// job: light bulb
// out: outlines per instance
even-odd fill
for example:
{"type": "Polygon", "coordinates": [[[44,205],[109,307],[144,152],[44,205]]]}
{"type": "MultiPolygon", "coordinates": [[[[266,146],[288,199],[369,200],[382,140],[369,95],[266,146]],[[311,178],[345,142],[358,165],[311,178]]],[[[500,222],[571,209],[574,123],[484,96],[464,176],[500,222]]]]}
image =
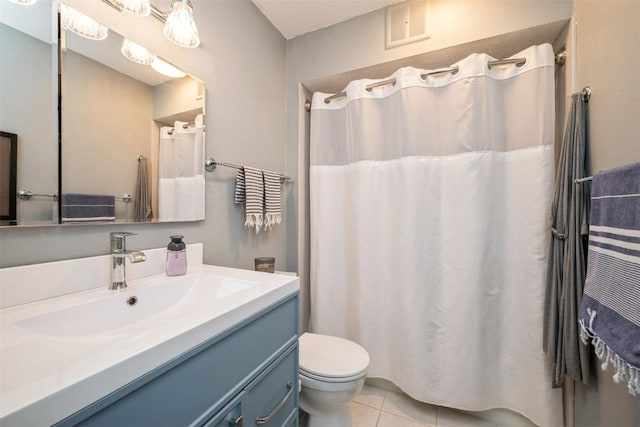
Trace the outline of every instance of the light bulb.
{"type": "Polygon", "coordinates": [[[157,56],[142,46],[124,37],[121,49],[121,53],[128,59],[139,64],[146,65],[150,65],[155,59],[157,56]]]}
{"type": "Polygon", "coordinates": [[[182,47],[191,48],[197,47],[200,43],[197,27],[193,18],[193,6],[189,0],[174,0],[171,7],[164,26],[163,32],[168,39],[174,43],[182,47]]]}
{"type": "Polygon", "coordinates": [[[89,17],[59,2],[59,8],[61,15],[61,23],[62,29],[71,31],[76,34],[91,40],[104,40],[108,35],[108,28],[89,17]]]}

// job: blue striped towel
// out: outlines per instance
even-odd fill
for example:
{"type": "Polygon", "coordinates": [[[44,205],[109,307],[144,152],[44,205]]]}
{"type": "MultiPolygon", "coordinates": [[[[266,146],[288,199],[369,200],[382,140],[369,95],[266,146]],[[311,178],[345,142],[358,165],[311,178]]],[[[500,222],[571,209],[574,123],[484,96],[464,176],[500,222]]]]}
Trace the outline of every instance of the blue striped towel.
{"type": "Polygon", "coordinates": [[[615,382],[626,382],[630,394],[636,396],[640,394],[640,162],[596,174],[593,180],[587,273],[583,297],[578,317],[581,328],[581,339],[586,345],[590,338],[604,371],[610,362],[616,371],[613,378],[615,382]]]}
{"type": "Polygon", "coordinates": [[[62,212],[62,222],[69,222],[92,221],[113,221],[116,219],[115,214],[115,196],[111,195],[72,193],[64,193],[61,198],[62,212]]]}

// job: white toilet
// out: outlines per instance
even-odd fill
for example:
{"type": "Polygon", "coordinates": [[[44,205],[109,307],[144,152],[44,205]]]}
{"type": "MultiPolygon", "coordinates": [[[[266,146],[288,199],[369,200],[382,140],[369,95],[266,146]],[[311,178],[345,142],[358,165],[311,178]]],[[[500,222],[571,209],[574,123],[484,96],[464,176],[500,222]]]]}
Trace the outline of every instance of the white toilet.
{"type": "Polygon", "coordinates": [[[308,427],[350,427],[350,402],[359,393],[363,387],[370,360],[367,351],[358,344],[342,338],[305,332],[299,339],[299,377],[301,381],[300,408],[308,414],[308,427]]]}

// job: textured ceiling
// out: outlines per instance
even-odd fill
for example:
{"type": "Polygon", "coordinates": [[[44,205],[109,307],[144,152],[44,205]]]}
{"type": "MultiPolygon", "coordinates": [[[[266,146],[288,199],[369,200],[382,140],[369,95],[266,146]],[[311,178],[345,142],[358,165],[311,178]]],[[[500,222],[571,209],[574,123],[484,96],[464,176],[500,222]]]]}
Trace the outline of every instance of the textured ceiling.
{"type": "Polygon", "coordinates": [[[327,27],[370,12],[405,0],[251,0],[280,32],[287,40],[303,34],[327,27]]]}

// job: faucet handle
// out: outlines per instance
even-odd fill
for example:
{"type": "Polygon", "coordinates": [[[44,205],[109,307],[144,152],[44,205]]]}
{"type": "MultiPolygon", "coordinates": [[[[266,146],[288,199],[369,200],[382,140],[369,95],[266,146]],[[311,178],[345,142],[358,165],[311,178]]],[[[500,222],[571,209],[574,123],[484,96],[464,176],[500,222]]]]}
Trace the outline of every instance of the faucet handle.
{"type": "Polygon", "coordinates": [[[126,240],[127,236],[137,235],[137,233],[129,232],[111,232],[110,234],[111,248],[111,252],[125,250],[126,240]]]}
{"type": "Polygon", "coordinates": [[[125,238],[128,236],[137,235],[137,233],[131,232],[111,232],[110,235],[112,239],[117,238],[125,238]]]}

